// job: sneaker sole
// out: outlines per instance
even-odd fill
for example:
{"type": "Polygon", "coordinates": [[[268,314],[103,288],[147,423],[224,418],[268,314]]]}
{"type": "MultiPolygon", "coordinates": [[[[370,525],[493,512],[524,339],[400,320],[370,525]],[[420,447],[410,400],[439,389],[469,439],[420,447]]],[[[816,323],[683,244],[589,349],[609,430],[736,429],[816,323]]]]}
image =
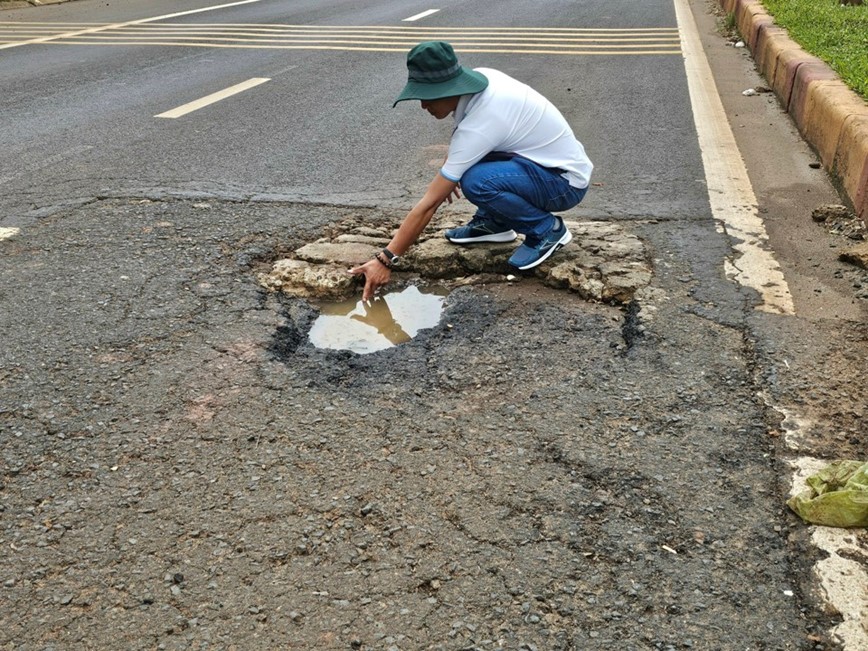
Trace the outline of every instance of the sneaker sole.
{"type": "Polygon", "coordinates": [[[496,243],[501,243],[512,242],[517,238],[517,234],[512,230],[504,232],[491,234],[468,238],[453,238],[446,236],[447,240],[453,243],[458,244],[483,243],[483,242],[496,243]]]}
{"type": "Polygon", "coordinates": [[[520,270],[525,270],[533,268],[541,264],[557,251],[572,241],[572,234],[568,229],[563,237],[539,259],[527,265],[516,267],[520,270]]]}

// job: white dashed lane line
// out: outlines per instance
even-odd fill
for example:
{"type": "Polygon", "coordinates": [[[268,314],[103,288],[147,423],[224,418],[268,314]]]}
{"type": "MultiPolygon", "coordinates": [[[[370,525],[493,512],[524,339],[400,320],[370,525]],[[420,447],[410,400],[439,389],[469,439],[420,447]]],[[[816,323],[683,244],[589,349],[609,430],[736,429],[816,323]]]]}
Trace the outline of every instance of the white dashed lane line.
{"type": "Polygon", "coordinates": [[[410,17],[403,19],[403,22],[414,22],[431,15],[440,11],[439,9],[430,9],[410,17]]]}
{"type": "Polygon", "coordinates": [[[251,78],[251,79],[185,104],[174,109],[156,115],[157,118],[178,118],[239,93],[264,83],[270,81],[270,78],[251,78]]]}

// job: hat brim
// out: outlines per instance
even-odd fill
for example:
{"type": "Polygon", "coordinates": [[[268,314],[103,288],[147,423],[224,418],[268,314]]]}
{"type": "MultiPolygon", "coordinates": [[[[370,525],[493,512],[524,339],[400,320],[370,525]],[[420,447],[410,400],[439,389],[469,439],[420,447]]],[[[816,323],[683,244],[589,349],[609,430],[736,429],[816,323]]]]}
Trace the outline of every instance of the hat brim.
{"type": "Polygon", "coordinates": [[[455,77],[446,81],[437,83],[428,83],[409,80],[400,94],[393,104],[393,108],[400,102],[410,100],[434,100],[449,97],[478,93],[485,89],[489,83],[488,79],[481,73],[461,67],[461,72],[455,77]]]}

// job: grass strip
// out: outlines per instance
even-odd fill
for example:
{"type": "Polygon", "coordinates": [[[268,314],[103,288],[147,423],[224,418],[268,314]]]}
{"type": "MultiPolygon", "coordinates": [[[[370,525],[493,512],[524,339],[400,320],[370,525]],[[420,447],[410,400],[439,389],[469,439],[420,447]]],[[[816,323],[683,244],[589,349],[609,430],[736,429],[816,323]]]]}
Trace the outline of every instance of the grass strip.
{"type": "Polygon", "coordinates": [[[761,0],[779,26],[785,28],[791,37],[808,52],[822,59],[854,90],[864,98],[868,100],[868,4],[857,6],[839,4],[839,0],[761,0]]]}

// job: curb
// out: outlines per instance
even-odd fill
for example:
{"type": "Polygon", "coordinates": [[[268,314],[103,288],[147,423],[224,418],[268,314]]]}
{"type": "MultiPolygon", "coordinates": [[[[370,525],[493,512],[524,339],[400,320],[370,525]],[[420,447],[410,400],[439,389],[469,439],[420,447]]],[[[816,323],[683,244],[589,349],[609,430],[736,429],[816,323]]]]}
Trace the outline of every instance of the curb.
{"type": "Polygon", "coordinates": [[[817,152],[824,167],[838,183],[850,201],[858,217],[868,220],[868,103],[843,83],[832,69],[818,58],[806,52],[779,27],[759,0],[717,0],[725,12],[734,14],[736,24],[755,61],[758,70],[763,75],[784,109],[789,113],[804,138],[817,152]]]}

